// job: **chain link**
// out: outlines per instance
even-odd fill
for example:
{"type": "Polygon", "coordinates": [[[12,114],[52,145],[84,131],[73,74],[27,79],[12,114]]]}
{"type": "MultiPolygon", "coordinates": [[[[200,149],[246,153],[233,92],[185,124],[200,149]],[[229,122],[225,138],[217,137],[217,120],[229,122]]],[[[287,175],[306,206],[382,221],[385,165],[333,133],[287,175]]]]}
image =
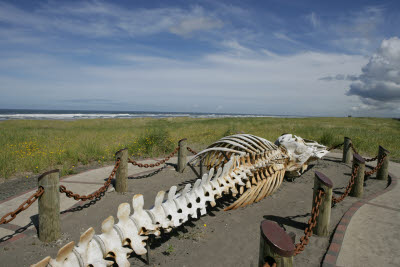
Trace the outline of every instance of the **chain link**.
{"type": "Polygon", "coordinates": [[[359,168],[359,166],[357,165],[355,165],[353,172],[351,176],[351,178],[348,185],[347,186],[345,191],[341,196],[337,198],[333,196],[332,197],[332,203],[335,204],[340,203],[350,192],[353,186],[355,181],[355,177],[359,168]]]}
{"type": "Polygon", "coordinates": [[[86,196],[87,195],[83,195],[75,194],[71,191],[66,189],[65,185],[60,185],[59,190],[61,193],[65,193],[67,197],[72,198],[76,200],[80,200],[84,201],[88,200],[92,200],[93,198],[97,198],[101,196],[108,188],[116,172],[119,167],[120,163],[120,159],[118,159],[109,177],[102,187],[100,188],[95,192],[86,196]]]}
{"type": "Polygon", "coordinates": [[[338,144],[331,147],[326,150],[330,151],[334,149],[338,148],[344,145],[344,143],[340,143],[342,144],[338,144]]]}
{"type": "Polygon", "coordinates": [[[316,225],[316,220],[319,214],[319,208],[322,202],[322,197],[325,193],[324,191],[320,189],[318,195],[317,194],[314,201],[315,205],[312,209],[311,216],[308,222],[308,225],[304,232],[305,235],[300,238],[300,243],[296,244],[295,246],[295,250],[294,255],[296,255],[302,252],[305,248],[305,247],[309,242],[309,238],[310,236],[311,238],[313,229],[316,225]]]}
{"type": "Polygon", "coordinates": [[[44,189],[43,187],[39,187],[37,191],[33,194],[16,209],[15,211],[7,213],[7,214],[2,217],[0,221],[0,225],[2,224],[6,224],[10,222],[15,219],[18,214],[22,211],[23,211],[27,209],[44,193],[44,189]],[[10,217],[8,220],[7,217],[10,216],[10,217]]]}
{"type": "Polygon", "coordinates": [[[128,161],[130,163],[139,167],[150,168],[154,167],[159,166],[167,161],[172,157],[173,157],[178,150],[179,150],[179,146],[177,147],[176,147],[174,151],[170,153],[167,157],[162,160],[152,164],[146,164],[138,163],[138,162],[134,160],[129,158],[128,161]]]}
{"type": "Polygon", "coordinates": [[[370,159],[365,159],[365,158],[363,159],[367,162],[371,162],[374,161],[378,159],[378,156],[375,157],[370,159]]]}
{"type": "Polygon", "coordinates": [[[387,155],[385,153],[375,168],[370,171],[366,172],[368,171],[365,171],[365,175],[368,176],[373,174],[379,170],[383,164],[384,160],[385,159],[387,155]]]}
{"type": "Polygon", "coordinates": [[[349,146],[353,151],[355,154],[359,154],[354,145],[352,144],[354,143],[350,143],[349,146]]]}
{"type": "Polygon", "coordinates": [[[187,147],[187,150],[193,154],[196,155],[197,153],[197,152],[193,150],[189,147],[187,147]]]}

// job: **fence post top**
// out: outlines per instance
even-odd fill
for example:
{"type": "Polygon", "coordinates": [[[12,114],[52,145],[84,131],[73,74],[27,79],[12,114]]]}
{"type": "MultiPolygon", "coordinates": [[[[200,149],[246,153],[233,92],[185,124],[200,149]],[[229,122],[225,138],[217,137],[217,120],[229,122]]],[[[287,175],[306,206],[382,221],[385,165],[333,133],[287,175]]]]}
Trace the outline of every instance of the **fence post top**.
{"type": "Polygon", "coordinates": [[[295,247],[291,238],[277,223],[269,220],[265,220],[261,222],[260,228],[262,234],[262,238],[266,241],[273,251],[283,257],[289,257],[293,256],[295,247]]]}
{"type": "Polygon", "coordinates": [[[179,142],[186,141],[187,139],[188,138],[184,138],[178,141],[179,142]]]}
{"type": "Polygon", "coordinates": [[[318,178],[320,182],[329,188],[332,188],[333,187],[333,183],[327,176],[320,172],[316,171],[315,170],[315,174],[317,178],[318,178]]]}
{"type": "Polygon", "coordinates": [[[48,171],[44,173],[38,177],[38,181],[39,181],[44,177],[50,174],[55,173],[59,173],[60,170],[58,169],[53,169],[55,170],[48,171]]]}
{"type": "Polygon", "coordinates": [[[385,148],[380,145],[379,146],[379,150],[383,150],[382,151],[386,153],[384,154],[390,154],[390,151],[386,150],[385,148]]]}
{"type": "Polygon", "coordinates": [[[353,156],[353,160],[359,162],[357,163],[365,164],[365,159],[361,156],[358,154],[354,153],[353,156]]]}
{"type": "Polygon", "coordinates": [[[115,156],[119,153],[123,151],[128,149],[129,148],[124,148],[122,149],[121,149],[116,152],[115,151],[115,156]]]}
{"type": "Polygon", "coordinates": [[[347,139],[351,141],[351,138],[345,136],[344,139],[347,139]]]}

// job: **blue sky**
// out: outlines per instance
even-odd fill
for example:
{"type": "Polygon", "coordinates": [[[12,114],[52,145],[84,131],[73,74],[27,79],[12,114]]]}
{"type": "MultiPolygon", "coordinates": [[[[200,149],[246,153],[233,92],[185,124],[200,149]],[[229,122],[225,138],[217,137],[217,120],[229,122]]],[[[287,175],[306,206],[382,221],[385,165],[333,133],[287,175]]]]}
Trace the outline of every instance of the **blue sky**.
{"type": "Polygon", "coordinates": [[[325,116],[400,116],[400,10],[400,1],[295,1],[281,0],[259,1],[18,1],[0,1],[0,108],[65,109],[211,112],[325,116]]]}

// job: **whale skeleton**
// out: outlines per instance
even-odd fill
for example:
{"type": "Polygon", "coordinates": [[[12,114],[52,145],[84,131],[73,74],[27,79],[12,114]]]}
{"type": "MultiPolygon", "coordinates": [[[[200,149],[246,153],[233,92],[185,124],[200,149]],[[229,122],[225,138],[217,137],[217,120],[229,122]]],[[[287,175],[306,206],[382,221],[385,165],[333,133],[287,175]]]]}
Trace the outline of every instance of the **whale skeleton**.
{"type": "Polygon", "coordinates": [[[209,169],[208,173],[204,174],[201,179],[197,179],[193,185],[187,184],[179,194],[176,187],[172,185],[165,200],[165,191],[161,191],[156,195],[154,206],[148,210],[144,209],[144,199],[142,194],[133,195],[132,204],[133,211],[131,215],[131,206],[127,203],[120,204],[117,213],[118,223],[115,224],[114,217],[110,216],[103,221],[101,229],[102,233],[97,235],[92,227],[82,234],[77,245],[72,241],[60,249],[54,260],[49,256],[37,263],[30,266],[39,267],[49,266],[56,267],[62,267],[77,266],[82,267],[91,266],[95,267],[108,266],[115,263],[119,266],[131,266],[127,258],[133,252],[138,255],[147,254],[146,241],[149,235],[159,236],[163,232],[169,232],[192,218],[207,214],[207,206],[215,206],[217,200],[225,194],[238,195],[237,200],[223,210],[237,209],[259,201],[275,192],[281,185],[286,172],[292,175],[300,175],[307,167],[309,161],[320,158],[328,152],[325,147],[313,141],[308,140],[289,134],[282,135],[274,144],[263,138],[248,134],[239,134],[225,137],[214,143],[204,150],[198,153],[189,163],[195,165],[201,163],[209,169]]]}

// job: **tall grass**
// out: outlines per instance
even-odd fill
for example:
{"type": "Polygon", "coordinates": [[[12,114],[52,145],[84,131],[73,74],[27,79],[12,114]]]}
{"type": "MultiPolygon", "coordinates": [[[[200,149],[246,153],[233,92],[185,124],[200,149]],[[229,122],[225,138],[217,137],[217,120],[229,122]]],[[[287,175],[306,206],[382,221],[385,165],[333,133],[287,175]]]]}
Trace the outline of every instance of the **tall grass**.
{"type": "Polygon", "coordinates": [[[175,118],[159,119],[140,118],[136,119],[106,119],[63,121],[39,120],[35,121],[27,120],[4,121],[0,123],[0,177],[9,177],[15,175],[24,175],[28,176],[33,173],[39,173],[52,168],[60,168],[63,174],[69,174],[73,166],[95,162],[102,163],[114,160],[114,152],[127,146],[130,155],[136,158],[162,156],[170,153],[176,146],[179,139],[188,138],[189,146],[196,150],[200,150],[222,137],[240,132],[249,133],[263,137],[273,142],[283,133],[292,133],[307,139],[315,140],[328,146],[342,143],[344,135],[350,137],[360,153],[366,156],[376,156],[379,144],[388,149],[392,160],[400,161],[400,121],[391,119],[365,118],[235,118],[209,119],[175,118]]]}

